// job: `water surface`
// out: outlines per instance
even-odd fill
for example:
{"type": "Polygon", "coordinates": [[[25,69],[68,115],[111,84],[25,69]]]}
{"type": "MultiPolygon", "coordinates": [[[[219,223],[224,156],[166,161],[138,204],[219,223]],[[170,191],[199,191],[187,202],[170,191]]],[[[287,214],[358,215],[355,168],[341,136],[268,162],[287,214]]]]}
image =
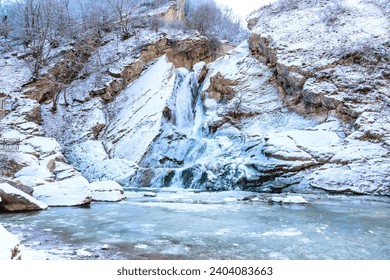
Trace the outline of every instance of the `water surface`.
{"type": "Polygon", "coordinates": [[[390,259],[390,202],[389,198],[375,199],[338,197],[334,199],[320,199],[316,197],[308,197],[313,203],[307,206],[295,205],[272,205],[261,202],[248,202],[235,200],[246,196],[241,192],[201,193],[181,191],[160,193],[156,198],[144,197],[142,192],[128,192],[128,200],[118,203],[93,203],[90,208],[52,208],[47,211],[31,213],[11,214],[1,214],[0,221],[9,230],[18,234],[27,248],[37,250],[34,254],[26,252],[26,258],[104,259],[339,259],[390,259]],[[103,245],[109,246],[108,250],[102,250],[103,245]]]}

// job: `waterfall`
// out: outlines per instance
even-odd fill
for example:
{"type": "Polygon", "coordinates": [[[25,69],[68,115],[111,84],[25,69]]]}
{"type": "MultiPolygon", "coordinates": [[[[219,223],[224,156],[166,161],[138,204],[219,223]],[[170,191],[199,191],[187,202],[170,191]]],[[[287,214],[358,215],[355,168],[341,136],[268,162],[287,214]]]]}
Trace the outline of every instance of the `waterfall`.
{"type": "Polygon", "coordinates": [[[194,76],[195,74],[181,67],[178,71],[178,86],[176,94],[175,105],[175,125],[178,131],[187,135],[187,136],[191,136],[194,125],[194,112],[193,108],[194,98],[195,92],[197,87],[196,86],[194,76]]]}
{"type": "Polygon", "coordinates": [[[194,101],[195,99],[194,112],[194,123],[192,131],[192,137],[198,139],[202,138],[203,132],[202,134],[202,130],[204,119],[204,111],[203,104],[200,93],[202,89],[202,85],[198,83],[196,75],[193,75],[194,83],[196,82],[196,86],[197,85],[194,89],[195,96],[194,101]]]}

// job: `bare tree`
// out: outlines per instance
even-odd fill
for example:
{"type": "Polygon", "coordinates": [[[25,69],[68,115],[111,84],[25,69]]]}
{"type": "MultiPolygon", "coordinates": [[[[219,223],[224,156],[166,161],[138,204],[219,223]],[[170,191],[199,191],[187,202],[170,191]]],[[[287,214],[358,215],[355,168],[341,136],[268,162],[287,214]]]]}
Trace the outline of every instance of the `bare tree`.
{"type": "Polygon", "coordinates": [[[230,41],[231,43],[238,44],[245,40],[247,33],[243,28],[242,23],[239,17],[235,14],[231,8],[224,7],[220,9],[220,13],[216,21],[214,32],[216,37],[221,38],[219,39],[230,41]]]}
{"type": "Polygon", "coordinates": [[[208,2],[204,2],[196,6],[192,9],[190,9],[187,18],[187,24],[189,28],[197,30],[202,36],[211,35],[213,32],[214,26],[216,25],[216,21],[217,17],[220,13],[220,11],[214,1],[210,1],[208,2]]]}
{"type": "Polygon", "coordinates": [[[164,22],[163,21],[159,15],[153,15],[149,20],[150,27],[156,34],[164,24],[164,22]]]}
{"type": "Polygon", "coordinates": [[[123,39],[126,39],[130,37],[131,19],[131,15],[134,8],[136,4],[136,0],[105,0],[108,6],[113,12],[115,15],[116,19],[116,23],[119,24],[121,33],[123,39]]]}
{"type": "Polygon", "coordinates": [[[46,60],[50,54],[51,48],[50,42],[54,19],[55,11],[49,1],[45,0],[26,0],[18,2],[18,9],[23,23],[22,38],[25,46],[30,49],[31,55],[30,64],[29,64],[33,77],[37,77],[41,68],[45,65],[46,60]]]}
{"type": "Polygon", "coordinates": [[[55,11],[55,18],[53,22],[54,26],[53,27],[53,32],[54,40],[58,40],[58,38],[68,38],[72,32],[71,32],[74,27],[75,23],[75,19],[72,16],[70,12],[70,0],[55,0],[50,2],[52,6],[55,11]]]}
{"type": "Polygon", "coordinates": [[[238,43],[242,41],[246,34],[241,25],[240,19],[234,15],[233,10],[226,7],[219,7],[214,0],[201,2],[201,3],[194,6],[190,5],[185,7],[187,18],[187,28],[194,29],[198,31],[202,36],[213,37],[230,41],[234,43],[238,43]]]}
{"type": "Polygon", "coordinates": [[[8,20],[8,16],[3,5],[2,0],[0,0],[0,37],[3,37],[4,39],[8,39],[11,29],[11,27],[8,20]]]}
{"type": "Polygon", "coordinates": [[[101,36],[103,32],[107,32],[111,31],[112,25],[112,18],[111,14],[107,12],[107,8],[105,4],[100,1],[90,0],[84,2],[80,2],[80,9],[81,25],[82,31],[84,36],[90,36],[88,35],[97,36],[101,36]]]}

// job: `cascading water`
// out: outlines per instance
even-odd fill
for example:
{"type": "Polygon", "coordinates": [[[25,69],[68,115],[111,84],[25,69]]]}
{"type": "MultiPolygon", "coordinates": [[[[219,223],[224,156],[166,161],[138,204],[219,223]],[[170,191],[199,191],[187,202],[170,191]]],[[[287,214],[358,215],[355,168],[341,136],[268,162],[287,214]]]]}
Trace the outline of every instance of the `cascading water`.
{"type": "Polygon", "coordinates": [[[192,131],[192,134],[193,138],[197,138],[198,139],[202,137],[202,129],[204,118],[204,110],[200,92],[201,92],[202,88],[202,86],[198,84],[197,80],[195,75],[193,75],[193,80],[197,83],[196,92],[195,90],[196,96],[194,108],[195,115],[194,118],[194,123],[192,131]]]}
{"type": "Polygon", "coordinates": [[[175,118],[174,125],[179,132],[185,134],[189,138],[200,139],[202,135],[201,129],[203,124],[204,116],[204,110],[200,94],[201,86],[198,81],[196,72],[188,70],[184,68],[179,68],[177,71],[177,79],[174,98],[175,102],[175,118]]]}
{"type": "Polygon", "coordinates": [[[187,135],[188,136],[192,134],[192,129],[194,125],[193,97],[195,88],[193,82],[194,84],[194,78],[193,80],[194,72],[189,72],[186,68],[181,68],[177,70],[178,78],[178,87],[176,92],[175,107],[176,105],[175,118],[175,125],[178,131],[187,135]]]}

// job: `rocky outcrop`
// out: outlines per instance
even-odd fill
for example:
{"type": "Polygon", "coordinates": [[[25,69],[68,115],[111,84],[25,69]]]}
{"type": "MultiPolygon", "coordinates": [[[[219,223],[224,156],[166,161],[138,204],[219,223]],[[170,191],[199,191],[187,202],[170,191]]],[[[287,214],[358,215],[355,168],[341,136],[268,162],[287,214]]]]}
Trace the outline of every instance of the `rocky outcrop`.
{"type": "Polygon", "coordinates": [[[40,125],[41,119],[41,108],[38,102],[18,93],[11,93],[13,109],[0,122],[2,130],[1,135],[3,139],[18,139],[18,146],[12,151],[2,151],[2,158],[8,159],[0,163],[2,174],[6,178],[0,180],[6,182],[0,185],[2,202],[1,207],[8,211],[17,211],[40,210],[47,209],[48,206],[69,206],[87,204],[91,203],[91,194],[89,188],[89,182],[78,173],[73,166],[68,165],[65,161],[60,144],[53,138],[46,137],[43,129],[40,125]]]}
{"type": "Polygon", "coordinates": [[[6,183],[2,183],[4,184],[0,184],[0,196],[1,200],[0,203],[0,207],[6,210],[11,212],[20,211],[43,210],[47,209],[49,207],[44,203],[39,201],[27,194],[17,189],[6,183]]]}
{"type": "Polygon", "coordinates": [[[351,118],[356,118],[366,110],[377,110],[388,109],[383,105],[388,101],[385,93],[387,81],[382,72],[386,67],[390,58],[387,51],[388,45],[388,30],[389,22],[383,14],[383,10],[377,5],[379,1],[362,1],[357,5],[351,1],[343,1],[343,3],[330,2],[325,4],[303,3],[294,8],[289,9],[281,7],[281,3],[287,1],[280,1],[253,14],[250,21],[252,29],[251,48],[254,53],[260,54],[276,71],[276,77],[283,91],[285,100],[303,113],[307,113],[307,106],[319,106],[326,110],[336,110],[342,117],[351,118]],[[370,19],[364,26],[360,25],[369,15],[370,19]],[[271,18],[271,13],[277,11],[279,16],[271,18]]]}
{"type": "Polygon", "coordinates": [[[176,0],[167,11],[162,15],[164,20],[170,22],[183,22],[185,19],[185,7],[187,0],[176,0]]]}
{"type": "MultiPolygon", "coordinates": [[[[306,185],[311,188],[325,190],[333,193],[344,192],[358,194],[374,194],[389,195],[389,183],[385,174],[390,172],[390,166],[387,160],[389,153],[388,136],[390,129],[390,123],[387,117],[389,109],[389,100],[388,96],[389,86],[386,70],[390,57],[388,51],[390,22],[384,14],[383,3],[379,1],[344,1],[340,3],[330,1],[320,5],[312,1],[298,4],[294,6],[283,6],[284,1],[280,1],[252,14],[249,23],[252,33],[249,46],[256,57],[274,69],[275,79],[284,102],[291,109],[303,115],[320,116],[332,114],[342,120],[337,133],[341,138],[321,160],[303,145],[307,140],[302,139],[298,142],[292,135],[280,138],[285,132],[275,138],[271,134],[264,149],[265,155],[284,161],[289,158],[299,161],[314,159],[322,168],[311,168],[310,175],[300,178],[300,189],[306,185]],[[275,12],[279,13],[276,18],[271,15],[275,12]],[[281,145],[271,144],[280,140],[281,145]],[[365,22],[364,26],[359,24],[365,22]]],[[[314,131],[313,135],[330,140],[330,135],[326,136],[314,131]]],[[[307,132],[305,138],[312,139],[307,132]]],[[[313,139],[317,144],[322,141],[313,139]]]]}
{"type": "Polygon", "coordinates": [[[214,50],[212,44],[208,38],[204,37],[198,37],[193,38],[187,38],[180,40],[174,44],[172,48],[166,50],[167,58],[178,68],[183,67],[188,69],[192,69],[195,64],[202,61],[208,63],[212,61],[216,58],[216,50],[214,50]]]}
{"type": "Polygon", "coordinates": [[[80,41],[69,46],[69,50],[63,51],[59,53],[60,59],[43,75],[38,79],[33,79],[23,85],[25,95],[40,102],[47,102],[52,100],[54,104],[53,109],[55,111],[56,99],[60,91],[64,90],[71,82],[78,78],[81,71],[93,52],[100,46],[101,42],[98,36],[93,37],[88,37],[80,41]]]}
{"type": "Polygon", "coordinates": [[[136,164],[125,159],[118,159],[112,158],[110,159],[101,141],[95,141],[90,140],[74,145],[67,153],[67,157],[90,182],[105,180],[114,180],[124,186],[134,174],[137,168],[136,164]]]}

